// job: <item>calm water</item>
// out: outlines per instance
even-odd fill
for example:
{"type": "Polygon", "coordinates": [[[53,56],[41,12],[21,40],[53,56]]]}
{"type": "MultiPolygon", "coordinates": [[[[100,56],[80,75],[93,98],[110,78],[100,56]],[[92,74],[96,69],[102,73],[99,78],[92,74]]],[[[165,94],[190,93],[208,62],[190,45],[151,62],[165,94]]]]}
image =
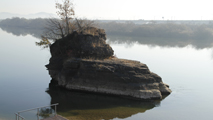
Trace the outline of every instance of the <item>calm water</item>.
{"type": "MultiPolygon", "coordinates": [[[[213,96],[211,92],[213,91],[213,46],[212,48],[208,46],[197,49],[194,45],[184,45],[181,47],[174,47],[180,45],[170,45],[146,44],[138,43],[133,41],[126,43],[116,42],[117,38],[111,37],[110,38],[109,42],[113,48],[117,57],[141,61],[143,63],[147,64],[151,71],[156,73],[162,77],[164,82],[170,85],[173,93],[160,101],[145,102],[132,100],[124,98],[75,92],[68,92],[61,90],[50,90],[46,92],[49,83],[51,79],[44,65],[49,63],[48,62],[50,55],[48,50],[43,50],[35,45],[35,43],[38,39],[24,33],[14,35],[6,32],[0,29],[0,113],[0,120],[11,120],[15,119],[14,113],[18,111],[59,102],[58,113],[68,118],[75,120],[98,120],[102,119],[125,120],[189,120],[199,120],[203,119],[207,120],[213,118],[213,96]]],[[[22,115],[29,119],[36,119],[35,111],[33,111],[22,115]]],[[[207,45],[213,45],[211,42],[207,45]]]]}

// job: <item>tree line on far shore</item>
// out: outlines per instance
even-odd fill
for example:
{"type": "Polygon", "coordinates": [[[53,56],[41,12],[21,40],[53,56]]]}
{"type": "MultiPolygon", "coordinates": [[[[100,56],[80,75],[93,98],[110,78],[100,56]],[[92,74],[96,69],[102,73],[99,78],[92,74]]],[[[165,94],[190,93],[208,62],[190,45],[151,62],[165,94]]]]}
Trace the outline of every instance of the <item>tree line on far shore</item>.
{"type": "Polygon", "coordinates": [[[200,39],[213,38],[213,25],[202,24],[198,25],[184,24],[166,23],[158,24],[153,23],[151,24],[135,24],[132,22],[121,23],[115,22],[109,22],[107,23],[100,23],[101,28],[104,28],[108,34],[113,35],[125,36],[144,37],[150,37],[169,38],[188,39],[200,39]]]}
{"type": "MultiPolygon", "coordinates": [[[[199,40],[205,39],[209,39],[213,38],[213,25],[209,24],[202,24],[198,25],[184,24],[166,23],[158,24],[153,23],[147,24],[136,24],[132,22],[102,22],[101,20],[97,20],[96,23],[98,24],[99,28],[105,29],[106,33],[109,35],[123,36],[138,37],[153,37],[168,38],[189,39],[201,39],[199,40]]],[[[48,19],[40,18],[35,19],[15,18],[11,18],[9,19],[5,19],[1,21],[0,22],[0,27],[11,27],[31,29],[38,29],[43,30],[47,24],[48,19]]]]}
{"type": "Polygon", "coordinates": [[[0,27],[7,27],[22,28],[37,29],[44,29],[44,28],[47,23],[47,19],[42,18],[30,19],[15,17],[13,18],[11,18],[5,19],[1,21],[0,22],[0,27]]]}

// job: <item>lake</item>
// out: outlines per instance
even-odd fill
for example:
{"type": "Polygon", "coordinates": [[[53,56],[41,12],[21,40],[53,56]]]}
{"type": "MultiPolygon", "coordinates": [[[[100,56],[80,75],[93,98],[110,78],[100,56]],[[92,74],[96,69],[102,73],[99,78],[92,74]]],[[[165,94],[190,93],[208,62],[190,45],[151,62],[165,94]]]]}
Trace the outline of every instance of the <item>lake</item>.
{"type": "MultiPolygon", "coordinates": [[[[213,112],[213,96],[211,92],[213,91],[213,40],[209,43],[202,43],[202,39],[200,42],[184,43],[184,40],[171,42],[170,40],[161,42],[162,38],[133,38],[114,36],[109,36],[107,42],[113,47],[116,57],[127,59],[136,60],[146,64],[152,72],[156,73],[162,77],[163,82],[169,84],[172,91],[170,95],[165,97],[163,100],[153,101],[140,101],[119,97],[77,92],[69,92],[62,90],[48,90],[48,86],[51,79],[45,66],[49,62],[50,54],[48,49],[43,49],[35,45],[35,42],[40,40],[33,34],[31,35],[25,32],[21,33],[12,31],[4,30],[0,29],[0,53],[1,57],[0,62],[0,120],[11,120],[15,119],[15,112],[31,108],[48,105],[55,103],[59,103],[58,109],[57,113],[72,120],[99,120],[103,119],[122,120],[189,120],[213,119],[212,110],[213,112]],[[139,41],[143,39],[146,41],[139,41]]],[[[29,119],[36,120],[36,111],[30,111],[21,115],[29,119]]]]}

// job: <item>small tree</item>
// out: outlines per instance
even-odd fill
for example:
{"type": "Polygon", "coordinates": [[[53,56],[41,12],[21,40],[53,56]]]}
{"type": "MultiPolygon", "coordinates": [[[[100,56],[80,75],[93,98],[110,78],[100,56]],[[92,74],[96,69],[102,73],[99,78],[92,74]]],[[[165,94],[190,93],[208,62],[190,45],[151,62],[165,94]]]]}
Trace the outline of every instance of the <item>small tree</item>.
{"type": "Polygon", "coordinates": [[[44,33],[41,36],[41,40],[40,42],[36,42],[36,45],[40,46],[44,46],[42,47],[46,48],[52,43],[49,41],[56,41],[58,39],[66,37],[69,34],[73,32],[73,24],[72,26],[71,22],[74,18],[75,13],[74,10],[73,3],[68,0],[64,0],[63,3],[63,4],[56,2],[55,6],[58,11],[56,12],[60,18],[61,19],[51,18],[47,20],[47,25],[46,25],[44,33]]]}
{"type": "Polygon", "coordinates": [[[54,42],[59,39],[63,38],[70,34],[74,31],[82,32],[88,28],[96,26],[96,24],[92,21],[85,19],[79,19],[75,18],[75,15],[73,3],[68,0],[64,0],[63,3],[64,4],[58,3],[57,2],[55,7],[59,10],[56,12],[60,18],[61,19],[52,18],[48,19],[47,24],[47,25],[43,34],[42,36],[41,34],[41,40],[40,42],[36,42],[36,45],[41,46],[42,46],[45,48],[49,47],[50,43],[51,44],[50,40],[52,40],[54,42]]]}
{"type": "Polygon", "coordinates": [[[70,20],[73,20],[74,18],[75,13],[74,10],[73,3],[68,0],[64,0],[63,3],[64,4],[56,3],[56,9],[60,9],[57,11],[57,13],[61,19],[65,24],[65,34],[67,35],[73,32],[72,25],[70,20]]]}

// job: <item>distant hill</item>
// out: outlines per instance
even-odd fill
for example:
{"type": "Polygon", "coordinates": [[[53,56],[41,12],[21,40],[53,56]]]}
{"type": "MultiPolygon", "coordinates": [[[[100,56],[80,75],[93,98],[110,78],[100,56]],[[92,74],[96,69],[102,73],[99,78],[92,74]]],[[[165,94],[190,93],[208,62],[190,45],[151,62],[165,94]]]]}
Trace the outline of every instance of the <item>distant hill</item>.
{"type": "Polygon", "coordinates": [[[24,15],[20,14],[17,14],[5,12],[0,12],[0,19],[3,19],[17,17],[29,19],[32,18],[44,18],[57,17],[57,15],[56,14],[41,12],[33,14],[24,15]]]}

